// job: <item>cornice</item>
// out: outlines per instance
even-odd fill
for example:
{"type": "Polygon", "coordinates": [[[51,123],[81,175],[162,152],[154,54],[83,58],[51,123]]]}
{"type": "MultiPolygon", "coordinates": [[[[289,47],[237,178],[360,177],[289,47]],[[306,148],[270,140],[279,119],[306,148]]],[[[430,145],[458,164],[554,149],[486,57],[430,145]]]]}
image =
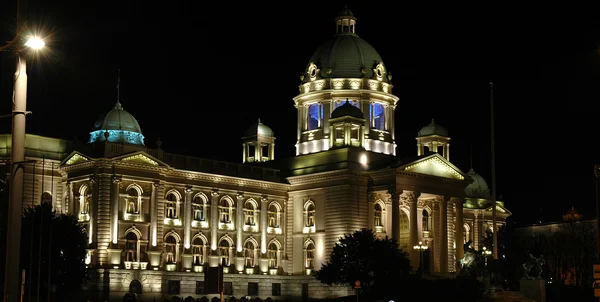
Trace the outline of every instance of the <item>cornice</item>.
{"type": "Polygon", "coordinates": [[[436,180],[440,182],[454,184],[461,183],[465,182],[465,180],[455,179],[453,179],[442,177],[437,176],[418,173],[408,172],[404,170],[399,170],[399,169],[394,173],[397,175],[409,176],[411,177],[423,179],[427,179],[436,180]]]}
{"type": "Polygon", "coordinates": [[[297,176],[288,177],[287,179],[291,185],[298,185],[316,182],[324,180],[334,180],[351,176],[360,177],[367,176],[369,172],[362,172],[346,169],[342,170],[337,170],[325,172],[316,173],[307,175],[297,176]]]}

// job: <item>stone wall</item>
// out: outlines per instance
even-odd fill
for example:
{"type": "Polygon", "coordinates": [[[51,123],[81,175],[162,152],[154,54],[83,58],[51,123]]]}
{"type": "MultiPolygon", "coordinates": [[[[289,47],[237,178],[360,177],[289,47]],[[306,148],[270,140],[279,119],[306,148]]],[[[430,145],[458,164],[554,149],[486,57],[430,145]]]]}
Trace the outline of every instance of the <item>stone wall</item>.
{"type": "MultiPolygon", "coordinates": [[[[150,270],[98,269],[89,271],[90,281],[84,286],[85,300],[90,302],[115,301],[122,301],[123,296],[128,292],[132,281],[137,280],[142,284],[142,292],[139,301],[163,301],[163,299],[170,299],[175,294],[168,294],[168,284],[170,280],[180,280],[180,292],[177,296],[183,299],[190,296],[196,299],[206,296],[210,300],[219,295],[202,294],[196,295],[196,281],[204,281],[204,273],[154,271],[150,270]]],[[[248,282],[258,282],[258,296],[252,296],[252,300],[257,297],[263,300],[268,298],[281,301],[302,301],[302,288],[308,285],[308,299],[316,299],[335,298],[354,294],[350,288],[343,286],[328,286],[321,283],[312,276],[280,276],[262,275],[224,274],[224,282],[232,282],[233,295],[225,295],[225,301],[234,296],[237,300],[248,295],[248,282]],[[272,283],[281,283],[281,296],[272,296],[272,283]]]]}

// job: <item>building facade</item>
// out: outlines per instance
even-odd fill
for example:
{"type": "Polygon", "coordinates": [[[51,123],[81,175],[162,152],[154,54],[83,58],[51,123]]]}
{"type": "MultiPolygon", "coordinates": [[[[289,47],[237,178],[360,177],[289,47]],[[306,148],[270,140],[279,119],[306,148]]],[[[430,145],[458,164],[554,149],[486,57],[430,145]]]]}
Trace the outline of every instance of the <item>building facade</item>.
{"type": "MultiPolygon", "coordinates": [[[[337,297],[351,293],[349,288],[323,286],[310,275],[324,263],[339,238],[361,228],[373,229],[377,236],[394,238],[408,252],[414,269],[419,266],[419,253],[412,248],[421,242],[429,247],[425,263],[430,274],[448,274],[457,271],[457,260],[463,256],[463,243],[470,239],[480,248],[485,228],[491,227],[491,210],[493,205],[486,182],[472,170],[465,173],[451,163],[448,131],[433,121],[418,132],[416,157],[397,159],[393,116],[399,98],[392,93],[391,75],[376,50],[356,34],[356,17],[346,8],[335,19],[336,34],[314,52],[301,78],[300,93],[293,99],[298,112],[296,157],[275,159],[275,132],[259,121],[243,133],[242,163],[231,163],[168,153],[160,148],[146,148],[141,128],[135,118],[117,102],[113,109],[97,122],[86,144],[32,135],[26,136],[26,157],[36,162],[27,166],[25,172],[24,207],[50,201],[57,212],[75,215],[86,228],[90,246],[86,260],[93,279],[86,289],[98,300],[120,299],[129,289],[149,298],[177,296],[205,297],[203,278],[206,267],[224,266],[225,296],[291,299],[337,297]]],[[[10,134],[0,137],[2,158],[10,158],[10,134]]],[[[501,202],[497,202],[499,226],[511,214],[501,202]]]]}

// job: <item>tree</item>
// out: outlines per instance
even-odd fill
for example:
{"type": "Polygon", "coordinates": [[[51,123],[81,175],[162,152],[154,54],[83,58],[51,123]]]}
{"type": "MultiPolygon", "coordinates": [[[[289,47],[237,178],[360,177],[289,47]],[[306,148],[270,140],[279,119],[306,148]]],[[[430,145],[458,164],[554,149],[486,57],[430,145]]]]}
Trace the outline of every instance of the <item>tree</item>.
{"type": "Polygon", "coordinates": [[[385,297],[393,291],[397,290],[398,281],[402,278],[407,276],[411,269],[410,262],[406,253],[399,248],[397,241],[389,238],[377,239],[373,231],[368,229],[362,229],[351,234],[347,234],[334,245],[329,261],[315,274],[316,278],[327,285],[338,284],[353,286],[357,280],[361,282],[361,289],[364,295],[375,297],[385,297]]]}
{"type": "Polygon", "coordinates": [[[43,297],[50,297],[55,301],[64,301],[67,296],[76,292],[80,289],[83,282],[87,279],[85,259],[88,239],[84,227],[78,223],[75,217],[70,215],[56,214],[49,203],[43,203],[25,210],[22,225],[21,256],[21,269],[26,269],[26,281],[25,294],[39,295],[43,297]]]}

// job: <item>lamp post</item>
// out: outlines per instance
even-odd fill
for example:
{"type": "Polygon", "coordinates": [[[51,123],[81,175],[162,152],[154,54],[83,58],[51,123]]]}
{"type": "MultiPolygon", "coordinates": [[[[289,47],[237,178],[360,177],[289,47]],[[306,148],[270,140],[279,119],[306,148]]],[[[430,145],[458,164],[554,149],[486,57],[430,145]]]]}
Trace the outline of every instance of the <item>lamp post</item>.
{"type": "Polygon", "coordinates": [[[484,256],[485,264],[485,270],[487,273],[487,262],[488,256],[492,254],[492,251],[489,250],[485,247],[483,247],[483,251],[482,252],[484,256]]]}
{"type": "Polygon", "coordinates": [[[428,247],[427,245],[422,243],[422,241],[419,241],[418,245],[416,245],[412,248],[415,250],[418,250],[420,255],[419,269],[418,270],[422,278],[423,272],[423,251],[428,249],[428,247]]]}
{"type": "Polygon", "coordinates": [[[14,77],[12,113],[11,150],[9,185],[9,196],[7,230],[6,255],[5,281],[4,288],[4,302],[18,301],[19,295],[19,270],[21,229],[24,163],[26,163],[24,153],[25,131],[25,116],[31,112],[26,111],[27,82],[26,63],[26,54],[29,49],[41,49],[45,44],[39,37],[29,37],[25,43],[21,44],[23,40],[22,32],[18,29],[16,37],[5,46],[0,48],[0,51],[9,50],[14,51],[16,55],[16,69],[14,77]]]}

